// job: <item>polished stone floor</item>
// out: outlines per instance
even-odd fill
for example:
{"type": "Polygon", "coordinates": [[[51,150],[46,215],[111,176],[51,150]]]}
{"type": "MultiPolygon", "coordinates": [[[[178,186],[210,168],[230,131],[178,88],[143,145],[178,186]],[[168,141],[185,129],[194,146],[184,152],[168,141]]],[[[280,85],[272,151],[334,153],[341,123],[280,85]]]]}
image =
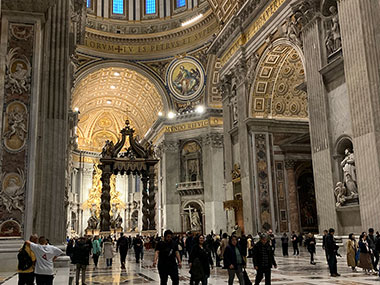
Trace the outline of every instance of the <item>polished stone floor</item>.
{"type": "MultiPolygon", "coordinates": [[[[354,285],[375,284],[380,285],[380,277],[372,275],[366,275],[359,268],[357,272],[352,272],[346,265],[345,257],[338,259],[338,266],[341,277],[335,278],[330,278],[327,266],[321,251],[318,252],[316,260],[317,265],[309,265],[309,256],[302,248],[300,256],[296,257],[292,256],[284,258],[277,253],[276,259],[278,264],[278,269],[272,271],[272,284],[312,285],[336,284],[345,285],[354,285]]],[[[114,263],[112,269],[107,269],[105,265],[105,260],[102,256],[99,261],[99,268],[95,270],[92,261],[88,268],[86,284],[90,285],[101,284],[144,284],[159,285],[159,278],[157,269],[152,267],[153,251],[145,252],[144,260],[140,264],[136,264],[133,258],[133,250],[128,254],[127,270],[120,270],[118,255],[113,259],[114,263]]],[[[214,268],[208,283],[214,285],[218,285],[227,284],[227,271],[220,268],[214,268]]],[[[184,267],[180,271],[180,284],[189,284],[190,277],[189,273],[189,269],[186,258],[183,262],[184,267]]],[[[57,275],[54,284],[68,284],[60,280],[67,280],[67,272],[61,272],[63,269],[57,269],[57,275]]],[[[248,260],[248,264],[247,271],[251,281],[254,281],[255,275],[251,260],[248,260]]],[[[14,275],[2,284],[8,285],[17,284],[17,276],[14,275]]],[[[70,273],[72,284],[75,284],[73,277],[75,273],[72,267],[70,273]]],[[[0,284],[4,281],[0,279],[0,284]]],[[[237,279],[234,283],[238,284],[237,279]]]]}
{"type": "MultiPolygon", "coordinates": [[[[329,277],[328,269],[325,261],[322,256],[317,256],[317,265],[309,265],[309,256],[305,251],[298,257],[291,256],[286,258],[281,257],[277,257],[278,269],[273,270],[272,279],[272,284],[280,284],[284,285],[289,284],[297,285],[332,284],[350,285],[373,284],[380,284],[380,279],[378,276],[366,275],[361,271],[353,273],[350,269],[345,266],[345,258],[340,258],[338,262],[340,278],[333,278],[329,277]]],[[[114,258],[114,264],[112,269],[105,268],[105,260],[100,258],[99,268],[95,270],[93,265],[90,265],[88,270],[86,284],[159,284],[158,270],[152,266],[153,252],[145,252],[144,260],[140,264],[136,264],[133,259],[133,251],[128,256],[127,270],[120,270],[118,257],[114,258]]],[[[214,285],[227,284],[227,271],[220,268],[214,268],[208,283],[214,285]]],[[[180,284],[189,284],[190,276],[188,272],[189,270],[186,259],[184,262],[184,266],[180,271],[180,284]]],[[[256,276],[250,259],[247,271],[252,282],[256,276]]],[[[72,270],[71,275],[75,274],[72,270]]]]}

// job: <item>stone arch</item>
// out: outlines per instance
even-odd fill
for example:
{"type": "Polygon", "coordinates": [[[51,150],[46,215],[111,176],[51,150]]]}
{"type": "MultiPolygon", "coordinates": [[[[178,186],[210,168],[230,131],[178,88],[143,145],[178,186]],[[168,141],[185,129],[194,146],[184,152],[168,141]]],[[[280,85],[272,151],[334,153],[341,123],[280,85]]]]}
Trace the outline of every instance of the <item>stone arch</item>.
{"type": "Polygon", "coordinates": [[[354,152],[353,144],[352,139],[350,136],[346,135],[341,135],[336,141],[334,149],[334,156],[333,156],[335,160],[337,174],[335,178],[339,181],[344,181],[344,177],[343,172],[341,165],[341,163],[345,157],[345,150],[348,149],[353,152],[354,152]]]}
{"type": "Polygon", "coordinates": [[[273,43],[271,47],[267,48],[263,53],[256,67],[254,81],[250,89],[249,110],[250,117],[261,118],[292,119],[304,120],[308,120],[308,111],[307,94],[304,90],[305,77],[304,58],[301,48],[297,45],[285,39],[279,39],[273,43]]]}

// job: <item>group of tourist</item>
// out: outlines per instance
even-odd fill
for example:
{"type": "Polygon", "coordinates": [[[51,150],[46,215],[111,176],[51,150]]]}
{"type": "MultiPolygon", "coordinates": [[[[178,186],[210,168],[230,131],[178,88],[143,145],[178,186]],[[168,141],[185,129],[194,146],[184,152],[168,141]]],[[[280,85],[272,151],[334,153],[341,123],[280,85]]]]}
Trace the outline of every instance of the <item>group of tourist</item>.
{"type": "MultiPolygon", "coordinates": [[[[245,269],[247,262],[247,258],[252,258],[253,265],[257,272],[255,279],[255,284],[260,284],[265,275],[265,284],[271,284],[271,269],[277,267],[275,259],[276,240],[272,230],[258,234],[259,239],[256,243],[252,235],[237,235],[235,231],[231,236],[224,234],[195,235],[190,232],[184,235],[174,235],[172,231],[166,230],[163,239],[157,236],[145,236],[127,237],[122,232],[118,238],[114,235],[106,237],[94,237],[86,236],[77,238],[67,239],[66,253],[70,258],[75,267],[76,272],[75,279],[76,284],[86,284],[86,270],[92,254],[95,270],[98,266],[99,257],[102,253],[106,261],[106,267],[111,268],[113,259],[116,253],[120,254],[121,269],[126,269],[126,257],[129,250],[133,247],[136,263],[143,259],[145,249],[155,248],[153,267],[157,266],[162,284],[167,284],[169,276],[173,284],[179,284],[179,277],[178,270],[182,265],[183,257],[187,258],[191,276],[190,283],[206,285],[215,261],[215,266],[220,267],[223,261],[223,268],[228,271],[228,284],[232,285],[236,276],[240,285],[251,284],[245,269]]],[[[53,284],[54,273],[53,266],[55,259],[63,253],[59,248],[51,245],[45,237],[33,235],[25,243],[18,254],[19,266],[19,284],[34,284],[35,279],[37,284],[53,284]]],[[[357,241],[354,234],[350,234],[346,243],[347,251],[347,264],[354,272],[358,266],[368,274],[378,272],[380,245],[380,236],[379,232],[374,233],[374,229],[370,228],[367,233],[363,232],[357,241]]],[[[316,239],[312,233],[304,235],[293,232],[289,237],[285,232],[281,237],[282,251],[283,256],[289,256],[288,250],[289,242],[293,244],[293,256],[299,256],[299,246],[304,245],[310,254],[310,263],[315,265],[314,257],[316,252],[316,239]]],[[[324,230],[322,245],[332,278],[339,276],[337,268],[337,257],[339,248],[334,237],[335,229],[324,230]]]]}

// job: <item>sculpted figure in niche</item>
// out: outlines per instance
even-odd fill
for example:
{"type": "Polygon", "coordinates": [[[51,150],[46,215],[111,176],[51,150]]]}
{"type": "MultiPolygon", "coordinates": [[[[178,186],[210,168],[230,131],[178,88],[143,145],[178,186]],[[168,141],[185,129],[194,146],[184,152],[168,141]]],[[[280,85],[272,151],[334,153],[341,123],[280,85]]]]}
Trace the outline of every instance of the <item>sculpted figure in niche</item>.
{"type": "Polygon", "coordinates": [[[294,19],[290,18],[287,22],[286,29],[286,35],[290,41],[292,41],[297,44],[297,45],[302,46],[302,43],[300,39],[300,30],[297,25],[297,24],[294,19]]]}
{"type": "Polygon", "coordinates": [[[96,211],[96,205],[93,205],[90,210],[91,215],[87,222],[88,224],[88,229],[97,229],[97,227],[99,223],[99,219],[97,218],[96,211]]]}
{"type": "MultiPolygon", "coordinates": [[[[21,211],[22,212],[24,211],[23,206],[23,197],[25,184],[25,180],[20,182],[16,177],[10,177],[7,182],[7,186],[3,185],[3,191],[0,191],[0,205],[3,205],[8,213],[12,213],[12,210],[17,209],[21,211]]],[[[3,175],[3,180],[5,176],[6,175],[3,175]]]]}
{"type": "Polygon", "coordinates": [[[351,195],[352,193],[356,194],[358,193],[357,186],[356,170],[355,163],[355,158],[353,153],[348,149],[346,149],[345,152],[345,157],[341,163],[341,165],[343,169],[344,179],[345,185],[348,191],[348,194],[351,195]]]}
{"type": "Polygon", "coordinates": [[[27,132],[25,124],[25,113],[16,109],[15,110],[9,113],[8,122],[9,126],[9,130],[3,135],[8,139],[12,139],[10,138],[15,135],[22,141],[24,141],[26,136],[27,132]]]}
{"type": "Polygon", "coordinates": [[[198,212],[195,208],[194,210],[191,214],[191,230],[194,231],[200,231],[202,229],[201,224],[200,217],[198,212]]]}
{"type": "Polygon", "coordinates": [[[325,42],[327,50],[329,55],[333,53],[338,50],[341,46],[341,36],[339,23],[339,19],[337,11],[337,9],[335,6],[331,6],[329,10],[332,16],[331,21],[331,27],[327,32],[327,36],[325,42]]]}

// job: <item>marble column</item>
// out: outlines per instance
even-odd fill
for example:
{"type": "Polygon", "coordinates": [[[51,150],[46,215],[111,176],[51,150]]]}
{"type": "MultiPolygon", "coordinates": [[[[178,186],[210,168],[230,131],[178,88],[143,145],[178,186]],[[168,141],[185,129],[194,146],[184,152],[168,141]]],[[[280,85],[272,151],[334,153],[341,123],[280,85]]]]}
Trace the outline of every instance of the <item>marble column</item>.
{"type": "Polygon", "coordinates": [[[285,162],[285,166],[287,177],[288,188],[289,206],[289,211],[290,229],[291,231],[300,232],[301,226],[300,228],[299,211],[299,205],[297,191],[295,173],[295,161],[293,160],[286,160],[285,162]]]}
{"type": "Polygon", "coordinates": [[[64,199],[65,195],[65,182],[66,158],[69,139],[68,122],[68,113],[71,84],[71,74],[69,49],[73,44],[70,34],[70,3],[66,0],[57,0],[55,5],[48,10],[44,30],[43,58],[41,71],[42,75],[41,90],[39,96],[38,129],[36,177],[35,202],[33,212],[33,232],[47,236],[53,244],[65,241],[66,228],[64,199]]]}
{"type": "Polygon", "coordinates": [[[378,188],[380,184],[380,71],[380,28],[379,24],[380,6],[379,1],[372,0],[339,0],[338,5],[344,62],[344,66],[347,88],[350,104],[350,110],[352,119],[353,141],[356,163],[362,229],[372,228],[380,228],[379,212],[380,198],[378,188]]]}
{"type": "MultiPolygon", "coordinates": [[[[322,33],[323,24],[320,18],[314,17],[312,9],[307,11],[304,16],[306,20],[303,23],[303,45],[305,64],[309,110],[309,119],[312,153],[312,157],[317,205],[317,210],[319,214],[319,230],[320,232],[327,228],[338,228],[337,214],[335,208],[334,185],[332,167],[331,161],[333,152],[333,146],[330,140],[329,131],[328,116],[327,112],[328,108],[328,101],[326,88],[324,84],[323,77],[319,71],[326,64],[324,48],[325,47],[324,40],[322,33]]],[[[303,14],[303,7],[298,14],[303,14]]]]}

